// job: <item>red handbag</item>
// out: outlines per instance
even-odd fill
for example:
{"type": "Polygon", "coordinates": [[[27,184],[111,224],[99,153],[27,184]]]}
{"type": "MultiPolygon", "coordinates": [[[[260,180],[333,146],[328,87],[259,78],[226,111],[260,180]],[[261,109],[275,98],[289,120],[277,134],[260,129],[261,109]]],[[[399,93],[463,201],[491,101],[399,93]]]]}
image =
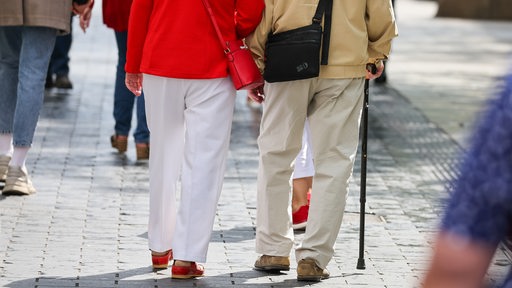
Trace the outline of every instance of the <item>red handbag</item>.
{"type": "Polygon", "coordinates": [[[237,90],[252,89],[260,86],[264,84],[263,78],[254,60],[250,51],[243,41],[244,40],[224,41],[224,40],[213,14],[213,12],[209,4],[208,0],[202,0],[204,5],[207,10],[218,37],[220,41],[228,60],[228,70],[234,85],[237,90]]]}
{"type": "Polygon", "coordinates": [[[252,89],[261,86],[264,82],[261,74],[255,62],[249,49],[241,39],[226,43],[227,50],[225,52],[228,59],[228,70],[234,85],[237,90],[244,89],[252,89]]]}

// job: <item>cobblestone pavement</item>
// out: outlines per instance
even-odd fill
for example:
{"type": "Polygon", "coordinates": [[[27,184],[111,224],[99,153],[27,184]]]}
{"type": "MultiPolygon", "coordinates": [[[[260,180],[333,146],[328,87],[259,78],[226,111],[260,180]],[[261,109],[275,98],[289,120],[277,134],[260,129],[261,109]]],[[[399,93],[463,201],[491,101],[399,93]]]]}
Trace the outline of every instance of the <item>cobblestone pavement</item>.
{"type": "MultiPolygon", "coordinates": [[[[270,276],[251,269],[257,255],[254,251],[258,122],[261,114],[260,107],[246,105],[244,92],[238,94],[226,176],[209,251],[205,277],[194,280],[170,280],[168,270],[152,272],[147,245],[148,187],[147,162],[136,162],[133,140],[126,155],[119,155],[110,147],[109,136],[113,133],[112,104],[116,54],[114,34],[101,23],[101,5],[97,4],[91,28],[85,35],[75,29],[70,76],[76,87],[71,91],[52,90],[47,93],[37,132],[27,165],[38,193],[28,197],[0,197],[0,287],[303,287],[417,287],[428,260],[432,238],[443,206],[448,180],[456,174],[456,164],[469,128],[506,66],[502,64],[511,50],[511,23],[434,18],[436,5],[433,1],[397,0],[400,35],[394,45],[393,57],[389,63],[389,85],[371,87],[365,257],[366,270],[357,270],[359,227],[359,185],[360,167],[357,161],[343,224],[336,243],[334,257],[328,267],[332,277],[317,284],[297,282],[294,260],[290,272],[270,276]]],[[[497,280],[509,264],[507,256],[499,250],[491,270],[491,277],[497,280]]],[[[297,233],[297,242],[303,237],[297,233]]]]}

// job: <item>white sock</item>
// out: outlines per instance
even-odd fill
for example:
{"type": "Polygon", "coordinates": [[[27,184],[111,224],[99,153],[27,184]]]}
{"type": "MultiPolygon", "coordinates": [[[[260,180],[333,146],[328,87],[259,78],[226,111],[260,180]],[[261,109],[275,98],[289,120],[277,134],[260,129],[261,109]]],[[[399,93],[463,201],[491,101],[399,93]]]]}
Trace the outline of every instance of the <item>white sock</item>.
{"type": "Polygon", "coordinates": [[[11,160],[9,164],[11,166],[16,166],[25,167],[25,164],[27,157],[28,152],[30,148],[28,147],[14,147],[12,156],[11,160]]]}
{"type": "Polygon", "coordinates": [[[0,134],[0,155],[6,155],[11,156],[13,152],[12,139],[12,134],[8,133],[10,134],[0,134]]]}

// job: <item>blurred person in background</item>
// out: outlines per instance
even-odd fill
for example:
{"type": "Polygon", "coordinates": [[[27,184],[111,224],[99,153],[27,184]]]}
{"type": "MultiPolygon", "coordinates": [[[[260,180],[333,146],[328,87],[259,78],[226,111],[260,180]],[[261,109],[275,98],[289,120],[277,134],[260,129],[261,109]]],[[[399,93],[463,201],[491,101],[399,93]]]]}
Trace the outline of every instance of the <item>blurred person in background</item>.
{"type": "MultiPolygon", "coordinates": [[[[388,65],[388,60],[385,61],[384,69],[382,73],[379,77],[375,78],[375,83],[380,84],[385,84],[387,81],[387,72],[386,70],[388,65]]],[[[391,0],[394,11],[396,11],[395,6],[395,0],[391,0]]]]}
{"type": "Polygon", "coordinates": [[[50,60],[45,86],[45,88],[53,88],[53,87],[61,89],[72,89],[73,87],[72,83],[69,78],[69,65],[70,59],[69,54],[72,44],[72,25],[74,13],[70,13],[70,31],[68,34],[62,35],[57,36],[56,41],[50,60]]]}
{"type": "Polygon", "coordinates": [[[44,88],[50,57],[58,34],[65,34],[70,32],[70,11],[80,15],[91,4],[92,0],[1,0],[0,5],[0,133],[0,181],[5,183],[2,191],[2,195],[28,195],[36,192],[28,174],[26,163],[27,156],[32,143],[44,97],[44,88]]]}
{"type": "MultiPolygon", "coordinates": [[[[460,173],[454,182],[435,243],[433,253],[428,270],[424,279],[423,288],[471,288],[490,287],[486,278],[486,274],[499,244],[509,239],[512,229],[512,72],[505,77],[505,84],[497,97],[489,102],[486,110],[472,134],[469,148],[464,156],[460,169],[460,173]]],[[[496,287],[512,287],[512,269],[508,273],[496,287]]]]}
{"type": "Polygon", "coordinates": [[[144,93],[137,97],[129,91],[124,82],[125,78],[125,69],[127,45],[128,27],[128,22],[132,0],[103,0],[103,21],[106,26],[114,30],[118,51],[118,57],[116,78],[114,94],[114,107],[113,114],[115,121],[115,134],[110,137],[111,145],[121,153],[127,151],[127,140],[131,126],[135,103],[136,101],[136,115],[137,119],[134,134],[136,153],[137,160],[142,160],[149,159],[149,143],[150,135],[146,120],[144,93]]]}

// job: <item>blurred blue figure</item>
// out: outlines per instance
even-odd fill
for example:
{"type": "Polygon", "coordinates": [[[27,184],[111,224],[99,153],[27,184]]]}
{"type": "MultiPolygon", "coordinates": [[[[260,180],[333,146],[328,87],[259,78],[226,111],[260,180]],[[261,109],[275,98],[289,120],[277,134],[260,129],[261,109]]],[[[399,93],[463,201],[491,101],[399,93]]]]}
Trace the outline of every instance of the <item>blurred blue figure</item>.
{"type": "Polygon", "coordinates": [[[118,51],[118,57],[114,96],[114,105],[113,114],[115,121],[115,134],[110,137],[112,147],[123,153],[127,150],[127,142],[132,123],[132,118],[135,106],[137,120],[135,130],[133,134],[135,142],[136,154],[137,160],[145,160],[149,159],[150,143],[150,134],[146,117],[144,92],[139,98],[129,91],[125,84],[125,67],[127,50],[128,30],[129,17],[131,9],[132,0],[103,0],[102,7],[103,21],[106,26],[114,30],[118,51]]]}
{"type": "MultiPolygon", "coordinates": [[[[477,287],[486,287],[485,276],[499,243],[508,239],[512,226],[512,72],[505,77],[505,84],[502,88],[497,98],[491,100],[472,136],[469,149],[465,155],[461,167],[460,174],[454,183],[441,225],[441,230],[438,235],[433,257],[423,285],[424,288],[462,287],[466,288],[477,287]]],[[[510,271],[499,287],[512,287],[512,275],[510,271]]]]}

